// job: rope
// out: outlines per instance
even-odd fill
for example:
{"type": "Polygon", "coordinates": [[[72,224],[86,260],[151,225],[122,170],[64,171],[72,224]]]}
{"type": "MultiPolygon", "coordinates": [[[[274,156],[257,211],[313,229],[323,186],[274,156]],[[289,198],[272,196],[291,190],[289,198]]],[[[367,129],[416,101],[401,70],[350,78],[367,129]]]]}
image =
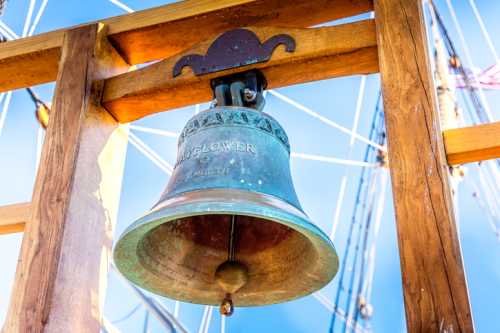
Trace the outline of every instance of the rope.
{"type": "Polygon", "coordinates": [[[133,13],[135,11],[123,3],[117,0],[109,0],[109,1],[117,6],[123,10],[129,13],[133,13]]]}
{"type": "Polygon", "coordinates": [[[210,307],[211,306],[206,305],[205,307],[204,305],[204,310],[200,324],[198,331],[198,333],[203,333],[205,332],[205,328],[208,315],[210,307]]]}
{"type": "Polygon", "coordinates": [[[175,318],[179,318],[180,310],[180,301],[175,301],[174,306],[174,316],[175,318]]]}
{"type": "Polygon", "coordinates": [[[103,317],[103,321],[101,327],[102,331],[105,333],[120,333],[120,330],[113,325],[106,317],[103,317]]]}
{"type": "MultiPolygon", "coordinates": [[[[370,226],[373,207],[376,179],[370,173],[368,186],[365,192],[362,208],[360,223],[358,223],[358,227],[356,244],[354,248],[354,255],[352,267],[352,273],[349,280],[346,310],[349,319],[352,319],[352,306],[356,307],[356,302],[353,302],[357,296],[357,292],[354,292],[354,286],[356,283],[356,275],[358,282],[360,279],[364,269],[362,264],[360,265],[360,272],[356,274],[356,268],[358,265],[360,250],[360,245],[364,239],[363,235],[366,235],[370,226]]],[[[343,331],[345,332],[347,328],[344,322],[343,331]]]]}
{"type": "Polygon", "coordinates": [[[179,137],[179,133],[173,132],[157,129],[134,125],[130,125],[130,129],[147,133],[157,134],[158,135],[168,137],[177,138],[179,137]]]}
{"type": "Polygon", "coordinates": [[[0,115],[0,136],[1,136],[5,122],[6,117],[8,112],[12,96],[12,91],[10,91],[6,93],[6,95],[5,99],[3,103],[2,113],[0,115]]]}
{"type": "Polygon", "coordinates": [[[134,134],[130,132],[129,135],[129,142],[141,152],[145,156],[149,159],[162,170],[167,174],[171,175],[173,170],[173,166],[171,165],[162,158],[154,151],[134,134]]]}
{"type": "Polygon", "coordinates": [[[1,20],[0,21],[0,31],[8,40],[12,40],[20,38],[19,37],[12,29],[1,20]]]}
{"type": "Polygon", "coordinates": [[[352,328],[355,332],[360,333],[365,332],[364,328],[360,325],[351,321],[351,320],[347,319],[345,312],[341,309],[332,304],[330,300],[324,295],[319,291],[311,295],[330,312],[335,316],[344,322],[346,322],[347,327],[352,328]]]}
{"type": "Polygon", "coordinates": [[[362,161],[349,160],[345,159],[341,159],[332,157],[328,157],[303,153],[291,152],[291,157],[294,158],[324,162],[338,164],[350,166],[358,166],[372,168],[378,167],[376,163],[370,163],[362,161]]]}
{"type": "Polygon", "coordinates": [[[486,210],[487,214],[488,221],[491,228],[497,238],[498,241],[500,241],[500,229],[496,222],[495,223],[495,218],[482,199],[480,194],[480,190],[478,188],[475,183],[471,182],[470,183],[473,188],[473,190],[472,197],[475,198],[479,205],[481,209],[486,210]]]}
{"type": "Polygon", "coordinates": [[[27,14],[26,16],[22,34],[22,37],[26,37],[28,34],[29,29],[33,13],[36,2],[36,0],[30,0],[30,1],[27,14]]]}
{"type": "Polygon", "coordinates": [[[489,122],[488,115],[483,106],[481,97],[476,94],[476,89],[473,85],[463,66],[459,56],[446,28],[440,15],[432,1],[430,3],[429,7],[438,24],[439,28],[444,39],[446,48],[451,59],[455,59],[455,65],[454,69],[463,79],[468,92],[469,97],[472,104],[476,112],[478,118],[480,123],[489,122]]]}
{"type": "MultiPolygon", "coordinates": [[[[355,198],[355,202],[354,211],[349,226],[347,239],[346,244],[344,248],[344,254],[339,272],[340,278],[339,284],[337,288],[334,305],[339,308],[341,293],[344,289],[344,281],[347,265],[347,260],[351,251],[353,234],[355,225],[358,223],[356,217],[358,208],[361,202],[361,197],[363,189],[365,185],[365,175],[370,172],[367,168],[363,168],[361,172],[360,178],[355,198]]],[[[365,151],[365,155],[363,161],[367,162],[373,149],[371,146],[367,146],[365,151]]],[[[334,333],[335,321],[335,316],[332,316],[329,332],[334,333]]],[[[372,123],[372,127],[369,138],[372,139],[374,132],[374,124],[377,118],[374,116],[372,123]]],[[[381,110],[375,110],[376,115],[381,110]]]]}
{"type": "Polygon", "coordinates": [[[494,58],[497,63],[500,63],[500,60],[495,48],[493,44],[490,36],[486,28],[483,20],[478,10],[474,0],[469,0],[469,3],[477,20],[483,35],[492,54],[494,58]]]}
{"type": "Polygon", "coordinates": [[[370,250],[368,267],[368,275],[367,282],[364,289],[364,293],[368,304],[370,304],[372,291],[374,273],[375,269],[376,249],[379,232],[384,209],[386,195],[385,197],[388,180],[388,173],[385,169],[382,173],[381,187],[379,200],[376,215],[374,227],[374,231],[371,245],[370,250]]]}
{"type": "Polygon", "coordinates": [[[220,316],[221,321],[220,328],[220,333],[225,333],[226,329],[226,316],[220,316]]]}
{"type": "Polygon", "coordinates": [[[149,329],[149,312],[146,308],[145,313],[143,325],[143,333],[148,333],[149,329]]]}
{"type": "MultiPolygon", "coordinates": [[[[468,63],[468,67],[472,69],[475,68],[470,52],[469,48],[465,40],[462,29],[459,23],[453,6],[450,0],[446,0],[447,6],[449,10],[453,22],[459,36],[463,50],[464,50],[466,59],[468,63]]],[[[477,89],[479,93],[479,98],[484,108],[488,122],[492,122],[494,121],[489,104],[484,94],[482,87],[478,84],[477,89]]],[[[477,76],[473,69],[471,72],[475,82],[479,82],[477,76]]]]}
{"type": "Polygon", "coordinates": [[[273,90],[268,90],[269,93],[291,105],[311,116],[330,126],[339,130],[340,131],[355,137],[357,139],[369,145],[382,150],[386,152],[386,148],[358,134],[353,132],[347,128],[340,125],[314,111],[295,101],[286,96],[283,95],[273,90]]]}
{"type": "Polygon", "coordinates": [[[127,313],[123,316],[116,320],[111,321],[111,323],[116,324],[117,324],[126,320],[130,318],[133,314],[137,312],[137,310],[141,307],[141,303],[138,303],[127,313]]]}
{"type": "MultiPolygon", "coordinates": [[[[345,168],[343,177],[342,177],[337,200],[336,207],[334,215],[334,219],[330,235],[330,239],[334,240],[338,225],[340,221],[340,214],[345,194],[345,190],[347,186],[347,180],[350,172],[350,168],[345,168]]],[[[379,92],[376,104],[376,111],[373,116],[372,123],[369,134],[369,137],[373,135],[374,128],[375,124],[376,115],[380,107],[381,99],[381,92],[379,92]]],[[[348,159],[352,153],[353,147],[353,137],[351,137],[351,140],[348,153],[348,159]]],[[[361,104],[360,99],[358,94],[358,100],[356,112],[360,112],[357,110],[361,110],[361,104]]],[[[364,85],[362,81],[359,86],[364,85]]]]}
{"type": "Polygon", "coordinates": [[[34,34],[35,30],[38,25],[41,18],[45,10],[48,3],[48,0],[43,0],[43,1],[38,11],[34,21],[28,33],[28,36],[32,36],[34,34]]]}

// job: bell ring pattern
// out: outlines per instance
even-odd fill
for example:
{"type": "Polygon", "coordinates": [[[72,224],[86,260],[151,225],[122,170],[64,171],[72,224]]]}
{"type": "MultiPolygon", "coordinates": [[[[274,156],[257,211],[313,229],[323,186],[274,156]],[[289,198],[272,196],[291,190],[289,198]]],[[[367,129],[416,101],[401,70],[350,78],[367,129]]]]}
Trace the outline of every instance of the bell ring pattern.
{"type": "Polygon", "coordinates": [[[290,153],[290,147],[287,135],[279,123],[268,115],[262,112],[249,109],[247,109],[225,107],[223,108],[215,108],[200,113],[188,121],[181,134],[179,140],[179,147],[184,142],[185,138],[201,130],[212,127],[221,126],[229,126],[233,125],[253,128],[260,130],[276,137],[287,149],[290,153]]]}

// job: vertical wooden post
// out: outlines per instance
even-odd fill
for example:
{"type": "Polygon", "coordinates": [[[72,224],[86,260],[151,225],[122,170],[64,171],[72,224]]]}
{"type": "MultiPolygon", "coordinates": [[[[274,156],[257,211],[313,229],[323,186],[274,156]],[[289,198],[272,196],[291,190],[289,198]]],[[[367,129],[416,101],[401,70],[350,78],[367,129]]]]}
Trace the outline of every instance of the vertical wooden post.
{"type": "Polygon", "coordinates": [[[99,332],[113,227],[116,219],[127,143],[127,133],[118,127],[118,123],[99,105],[102,87],[99,80],[128,70],[128,65],[107,42],[104,27],[98,23],[70,30],[65,34],[52,110],[32,199],[32,210],[30,222],[26,226],[8,315],[4,328],[5,333],[32,332],[99,332]]]}
{"type": "Polygon", "coordinates": [[[447,166],[440,127],[434,87],[430,71],[422,4],[420,0],[374,0],[378,40],[380,67],[388,140],[393,193],[397,224],[408,332],[474,332],[467,288],[447,177],[447,166]]]}

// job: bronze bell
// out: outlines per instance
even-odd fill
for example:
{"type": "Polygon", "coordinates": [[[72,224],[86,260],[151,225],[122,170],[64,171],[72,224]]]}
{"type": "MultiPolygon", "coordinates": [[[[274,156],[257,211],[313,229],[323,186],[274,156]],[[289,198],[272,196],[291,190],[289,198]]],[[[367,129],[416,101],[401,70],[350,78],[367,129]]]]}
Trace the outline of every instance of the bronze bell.
{"type": "Polygon", "coordinates": [[[221,313],[231,315],[234,306],[255,306],[289,301],[309,294],[321,288],[333,278],[338,268],[338,258],[330,239],[311,222],[300,206],[292,182],[289,163],[290,147],[286,133],[276,120],[261,111],[264,102],[262,92],[264,81],[261,75],[251,72],[243,75],[218,80],[213,83],[217,106],[197,114],[188,121],[179,138],[177,161],[168,185],[157,204],[128,228],[121,236],[114,249],[114,260],[119,271],[128,279],[137,285],[156,294],[187,302],[212,305],[221,304],[221,313]]]}

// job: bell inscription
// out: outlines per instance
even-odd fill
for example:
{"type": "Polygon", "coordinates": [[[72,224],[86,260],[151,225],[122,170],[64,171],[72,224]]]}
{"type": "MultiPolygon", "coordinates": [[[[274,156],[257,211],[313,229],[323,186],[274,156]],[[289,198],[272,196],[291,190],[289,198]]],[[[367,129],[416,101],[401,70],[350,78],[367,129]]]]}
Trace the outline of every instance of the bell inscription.
{"type": "Polygon", "coordinates": [[[212,153],[230,152],[234,152],[245,153],[252,155],[257,155],[257,150],[256,145],[252,144],[234,140],[225,140],[199,145],[192,147],[187,147],[180,152],[175,167],[187,160],[193,159],[197,159],[204,160],[204,155],[212,153]]]}

